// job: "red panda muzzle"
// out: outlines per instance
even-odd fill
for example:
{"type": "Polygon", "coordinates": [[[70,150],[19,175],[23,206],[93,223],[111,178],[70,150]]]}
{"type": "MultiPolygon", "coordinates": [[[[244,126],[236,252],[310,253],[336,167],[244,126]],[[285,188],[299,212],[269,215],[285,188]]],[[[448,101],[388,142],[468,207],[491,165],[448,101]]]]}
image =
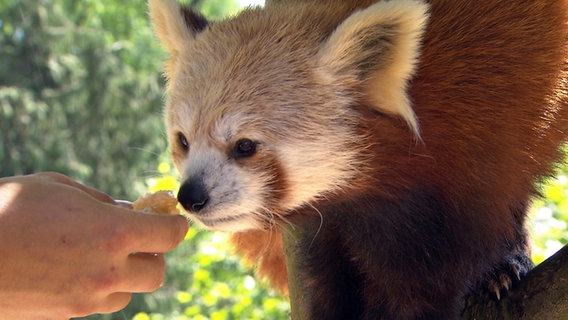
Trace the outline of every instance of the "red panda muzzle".
{"type": "Polygon", "coordinates": [[[177,197],[179,203],[189,212],[198,214],[203,208],[205,208],[209,200],[208,192],[202,182],[194,181],[190,181],[188,180],[182,184],[179,190],[177,197]]]}

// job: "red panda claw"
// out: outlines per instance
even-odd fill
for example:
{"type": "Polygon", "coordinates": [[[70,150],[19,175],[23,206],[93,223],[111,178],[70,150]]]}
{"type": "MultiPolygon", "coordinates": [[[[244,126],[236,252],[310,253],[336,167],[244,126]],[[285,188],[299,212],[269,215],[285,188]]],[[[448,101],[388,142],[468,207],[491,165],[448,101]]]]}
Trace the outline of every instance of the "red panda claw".
{"type": "Polygon", "coordinates": [[[502,288],[503,288],[508,291],[512,286],[512,279],[507,275],[501,275],[501,279],[500,280],[502,288]]]}
{"type": "Polygon", "coordinates": [[[493,288],[494,292],[493,292],[496,296],[497,300],[501,301],[500,300],[501,296],[500,295],[500,291],[498,287],[493,288]]]}
{"type": "Polygon", "coordinates": [[[520,268],[516,265],[514,265],[512,269],[513,269],[513,273],[514,273],[517,279],[517,280],[521,280],[521,272],[520,268]]]}

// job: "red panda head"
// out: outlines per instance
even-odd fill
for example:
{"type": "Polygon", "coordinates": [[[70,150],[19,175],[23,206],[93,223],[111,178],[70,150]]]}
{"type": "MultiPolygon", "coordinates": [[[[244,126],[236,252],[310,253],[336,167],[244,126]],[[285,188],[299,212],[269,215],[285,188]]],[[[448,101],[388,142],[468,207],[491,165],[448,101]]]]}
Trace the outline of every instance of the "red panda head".
{"type": "Polygon", "coordinates": [[[425,5],[421,1],[405,0],[379,3],[349,15],[346,10],[324,5],[299,4],[294,8],[283,6],[247,10],[231,20],[210,23],[202,17],[172,0],[149,0],[150,11],[157,34],[170,56],[166,68],[167,84],[166,122],[174,163],[184,177],[178,199],[193,217],[209,228],[232,231],[266,227],[285,218],[290,212],[348,186],[349,180],[359,173],[363,161],[359,155],[369,142],[357,131],[358,113],[351,107],[363,100],[377,111],[402,118],[418,136],[418,123],[406,93],[406,86],[414,71],[420,37],[427,14],[425,5]]]}

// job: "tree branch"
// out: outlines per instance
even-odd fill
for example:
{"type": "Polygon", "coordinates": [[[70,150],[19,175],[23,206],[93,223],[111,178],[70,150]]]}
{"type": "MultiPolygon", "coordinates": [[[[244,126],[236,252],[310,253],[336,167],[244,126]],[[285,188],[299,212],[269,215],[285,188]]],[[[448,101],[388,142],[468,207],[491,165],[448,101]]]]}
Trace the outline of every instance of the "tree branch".
{"type": "Polygon", "coordinates": [[[500,301],[496,301],[487,295],[470,297],[467,302],[467,306],[462,319],[472,320],[495,319],[539,319],[562,320],[568,318],[568,245],[535,268],[514,288],[500,301]]]}

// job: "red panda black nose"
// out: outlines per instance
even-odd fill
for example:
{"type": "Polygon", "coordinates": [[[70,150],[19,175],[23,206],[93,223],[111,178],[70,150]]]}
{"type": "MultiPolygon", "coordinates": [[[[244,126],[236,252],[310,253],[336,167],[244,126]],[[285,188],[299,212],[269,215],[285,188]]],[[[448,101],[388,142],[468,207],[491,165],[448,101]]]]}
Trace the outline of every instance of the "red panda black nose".
{"type": "Polygon", "coordinates": [[[187,181],[182,184],[178,193],[177,198],[180,203],[187,211],[191,212],[196,213],[202,210],[207,204],[209,199],[208,194],[204,186],[201,182],[195,181],[187,181]]]}

